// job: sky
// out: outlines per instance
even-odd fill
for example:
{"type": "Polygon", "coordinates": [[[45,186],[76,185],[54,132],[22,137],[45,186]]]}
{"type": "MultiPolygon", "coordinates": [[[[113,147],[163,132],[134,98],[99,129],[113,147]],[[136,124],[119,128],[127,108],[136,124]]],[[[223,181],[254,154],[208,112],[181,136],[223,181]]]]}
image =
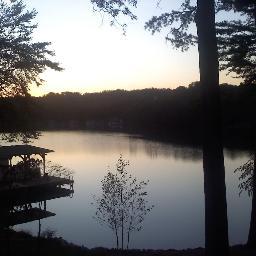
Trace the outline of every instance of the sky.
{"type": "MultiPolygon", "coordinates": [[[[71,91],[83,93],[88,92],[97,92],[105,90],[125,89],[127,90],[147,88],[175,88],[179,86],[186,86],[191,82],[199,80],[198,57],[197,47],[193,47],[185,53],[175,49],[165,41],[165,32],[153,35],[144,29],[144,23],[154,15],[179,7],[181,0],[162,0],[159,8],[156,0],[141,0],[135,12],[139,19],[133,22],[129,21],[126,35],[124,36],[120,28],[109,25],[109,17],[93,11],[93,6],[89,0],[23,0],[28,9],[35,8],[38,13],[36,20],[38,27],[34,34],[34,41],[52,41],[51,49],[55,50],[56,55],[54,59],[58,61],[65,70],[61,72],[47,70],[41,76],[45,81],[41,87],[32,86],[31,95],[38,96],[53,92],[71,91]]],[[[237,81],[221,73],[221,82],[237,83],[237,81]]]]}

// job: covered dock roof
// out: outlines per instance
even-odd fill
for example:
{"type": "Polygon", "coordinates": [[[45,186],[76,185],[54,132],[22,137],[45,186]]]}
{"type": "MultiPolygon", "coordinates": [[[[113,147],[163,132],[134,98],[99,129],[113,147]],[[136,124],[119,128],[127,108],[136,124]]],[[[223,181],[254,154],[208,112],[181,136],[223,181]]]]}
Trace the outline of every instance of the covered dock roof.
{"type": "Polygon", "coordinates": [[[55,152],[52,150],[48,149],[34,146],[30,145],[13,145],[11,146],[1,146],[0,149],[0,159],[10,159],[15,156],[20,156],[27,155],[27,156],[35,154],[44,155],[51,152],[55,152]]]}

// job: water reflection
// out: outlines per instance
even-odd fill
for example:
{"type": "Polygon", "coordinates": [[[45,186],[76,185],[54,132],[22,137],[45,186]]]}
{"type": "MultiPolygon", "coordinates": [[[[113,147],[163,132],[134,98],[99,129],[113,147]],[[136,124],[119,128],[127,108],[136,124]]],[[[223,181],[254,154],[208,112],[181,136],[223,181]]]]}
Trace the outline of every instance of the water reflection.
{"type": "Polygon", "coordinates": [[[3,228],[17,225],[30,222],[36,220],[47,218],[56,215],[48,211],[47,210],[47,201],[59,198],[65,197],[69,197],[73,196],[73,190],[66,188],[57,187],[49,189],[35,192],[32,193],[27,191],[10,191],[3,193],[1,193],[0,198],[1,209],[0,216],[0,227],[3,228]]]}
{"type": "Polygon", "coordinates": [[[37,233],[38,239],[38,248],[40,247],[41,225],[41,220],[55,216],[55,213],[47,209],[47,201],[55,199],[73,196],[73,180],[70,171],[62,166],[46,162],[46,155],[54,151],[45,148],[28,145],[10,145],[0,147],[0,203],[1,207],[0,212],[0,230],[1,242],[9,246],[7,248],[0,246],[1,250],[6,250],[6,253],[10,251],[10,242],[16,244],[19,239],[15,238],[16,234],[12,232],[14,238],[10,237],[11,232],[9,228],[31,222],[38,221],[38,229],[37,233]]]}
{"type": "Polygon", "coordinates": [[[35,145],[41,145],[42,143],[48,147],[53,148],[60,153],[68,155],[83,152],[86,154],[103,154],[108,155],[114,152],[124,154],[128,153],[134,157],[138,156],[142,153],[152,159],[161,158],[171,158],[179,160],[187,160],[200,161],[202,158],[202,150],[198,147],[192,147],[169,143],[160,142],[152,140],[144,139],[139,136],[130,136],[126,134],[119,133],[95,132],[85,132],[81,131],[71,132],[67,131],[63,132],[59,131],[60,132],[46,132],[40,139],[41,142],[35,141],[35,145]],[[48,140],[48,136],[49,134],[52,140],[48,140]],[[63,147],[63,143],[69,146],[63,147]],[[65,142],[62,140],[65,136],[65,142]]]}
{"type": "MultiPolygon", "coordinates": [[[[68,197],[72,197],[74,192],[73,189],[68,188],[56,187],[51,188],[38,190],[31,193],[31,191],[26,191],[12,190],[1,193],[0,198],[0,203],[1,207],[0,214],[0,229],[1,243],[2,245],[0,249],[1,255],[9,255],[12,247],[12,242],[15,247],[17,241],[17,237],[15,240],[15,233],[13,236],[14,238],[12,238],[9,228],[14,227],[17,225],[23,224],[36,221],[38,222],[38,228],[37,232],[38,240],[41,236],[41,231],[42,227],[41,220],[57,215],[47,209],[47,202],[54,199],[68,197]]],[[[38,241],[36,251],[40,250],[40,240],[38,241]]]]}
{"type": "Polygon", "coordinates": [[[238,158],[247,158],[251,156],[251,152],[250,150],[246,150],[232,149],[224,149],[225,156],[233,160],[237,159],[238,158]]]}
{"type": "MultiPolygon", "coordinates": [[[[99,196],[101,192],[99,185],[106,172],[107,166],[114,166],[121,152],[125,158],[130,160],[130,168],[131,174],[141,180],[150,179],[147,189],[149,193],[149,201],[154,203],[155,207],[145,220],[143,226],[143,230],[134,233],[131,238],[131,247],[136,248],[146,248],[159,249],[197,247],[204,245],[204,203],[203,180],[201,151],[195,148],[165,143],[157,142],[123,134],[91,132],[57,131],[59,132],[44,132],[38,141],[34,142],[35,146],[51,148],[55,151],[49,156],[51,160],[76,171],[75,175],[76,191],[72,200],[65,198],[47,201],[47,207],[48,211],[56,213],[57,217],[51,217],[41,221],[45,228],[58,231],[58,235],[71,242],[89,247],[116,247],[108,228],[100,225],[92,219],[96,209],[91,205],[92,194],[99,196]]],[[[251,204],[246,194],[239,197],[238,188],[238,174],[233,170],[247,160],[247,152],[233,154],[225,150],[225,159],[230,238],[231,244],[246,242],[248,234],[251,204]]],[[[17,226],[17,229],[25,229],[37,234],[38,224],[33,222],[17,226]]]]}

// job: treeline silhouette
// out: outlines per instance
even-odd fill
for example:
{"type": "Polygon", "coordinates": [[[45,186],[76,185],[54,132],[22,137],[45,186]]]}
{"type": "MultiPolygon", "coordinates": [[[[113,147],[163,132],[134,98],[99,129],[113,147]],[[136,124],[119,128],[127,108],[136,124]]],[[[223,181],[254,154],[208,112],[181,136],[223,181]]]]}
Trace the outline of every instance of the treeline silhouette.
{"type": "MultiPolygon", "coordinates": [[[[1,131],[11,131],[28,126],[38,130],[82,129],[99,130],[114,130],[147,134],[154,134],[159,136],[163,136],[180,141],[181,140],[193,143],[200,141],[202,133],[201,103],[200,96],[201,92],[199,83],[195,82],[186,87],[181,86],[175,89],[147,89],[127,91],[123,90],[105,91],[98,93],[87,93],[83,94],[70,92],[56,93],[50,93],[41,97],[24,97],[2,98],[0,100],[1,113],[0,120],[0,127],[1,131]]],[[[224,83],[221,87],[221,93],[223,109],[223,120],[224,140],[226,144],[236,144],[242,146],[248,146],[251,140],[249,132],[251,124],[251,121],[254,117],[254,102],[256,102],[256,86],[235,86],[224,83]]]]}

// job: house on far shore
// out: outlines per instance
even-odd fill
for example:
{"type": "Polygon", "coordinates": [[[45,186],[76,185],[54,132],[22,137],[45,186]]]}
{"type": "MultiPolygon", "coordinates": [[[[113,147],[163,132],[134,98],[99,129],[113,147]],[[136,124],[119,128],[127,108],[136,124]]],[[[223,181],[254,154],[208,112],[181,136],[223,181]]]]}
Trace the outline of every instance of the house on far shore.
{"type": "Polygon", "coordinates": [[[28,191],[39,191],[43,189],[49,189],[59,187],[63,185],[69,185],[72,190],[73,188],[73,177],[63,177],[55,173],[55,175],[49,174],[46,169],[46,155],[55,151],[48,149],[34,146],[30,145],[14,145],[10,146],[0,146],[0,193],[8,192],[13,191],[20,192],[25,190],[28,191]]]}

